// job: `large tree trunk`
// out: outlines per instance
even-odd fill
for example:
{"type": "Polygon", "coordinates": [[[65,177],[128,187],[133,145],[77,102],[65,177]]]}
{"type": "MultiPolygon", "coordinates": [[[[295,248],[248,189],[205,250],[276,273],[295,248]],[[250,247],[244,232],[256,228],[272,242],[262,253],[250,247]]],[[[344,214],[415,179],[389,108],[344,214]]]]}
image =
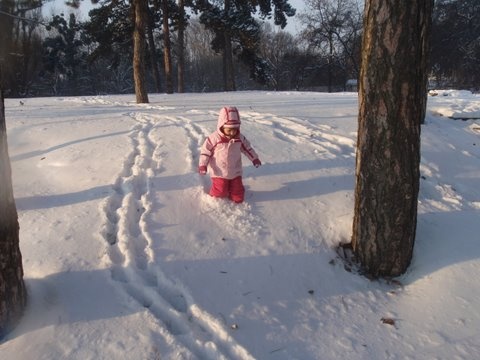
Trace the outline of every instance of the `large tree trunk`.
{"type": "Polygon", "coordinates": [[[6,14],[13,14],[15,7],[15,0],[0,0],[0,17],[0,84],[3,84],[4,89],[12,84],[12,70],[11,57],[13,37],[14,18],[6,14]]]}
{"type": "MultiPolygon", "coordinates": [[[[0,45],[2,50],[6,50],[7,46],[5,45],[10,45],[13,37],[14,17],[7,14],[14,14],[15,4],[15,0],[0,0],[0,10],[3,13],[0,13],[0,45]]],[[[8,53],[2,53],[3,55],[8,53]]]]}
{"type": "Polygon", "coordinates": [[[164,65],[166,88],[166,94],[173,94],[173,81],[172,68],[171,45],[169,27],[169,13],[167,0],[162,0],[162,6],[163,28],[164,50],[164,65]]]}
{"type": "Polygon", "coordinates": [[[184,80],[185,58],[185,40],[184,42],[186,25],[185,18],[185,9],[184,0],[178,0],[178,5],[180,13],[180,19],[178,27],[178,55],[177,78],[177,89],[179,93],[184,93],[184,80]]]}
{"type": "Polygon", "coordinates": [[[136,98],[137,103],[149,103],[148,94],[146,89],[145,70],[145,32],[147,16],[147,0],[132,0],[134,9],[134,23],[135,21],[133,41],[134,39],[134,51],[133,62],[134,78],[136,98]]]}
{"type": "Polygon", "coordinates": [[[411,260],[415,238],[419,184],[420,144],[420,125],[425,114],[427,69],[426,61],[433,0],[408,1],[402,0],[366,0],[359,96],[359,120],[356,167],[355,208],[353,227],[352,244],[355,255],[366,272],[374,276],[398,276],[406,270],[411,260]]]}
{"type": "MultiPolygon", "coordinates": [[[[224,33],[224,42],[223,63],[224,85],[224,91],[236,91],[233,60],[232,43],[230,31],[227,24],[224,33]]],[[[231,5],[231,0],[225,0],[225,15],[227,19],[226,24],[230,23],[228,21],[231,5]]]]}
{"type": "Polygon", "coordinates": [[[17,212],[14,200],[11,176],[11,168],[8,153],[3,92],[0,88],[0,203],[0,339],[9,332],[21,316],[26,304],[26,291],[23,280],[23,275],[22,258],[19,246],[19,228],[17,212]]]}

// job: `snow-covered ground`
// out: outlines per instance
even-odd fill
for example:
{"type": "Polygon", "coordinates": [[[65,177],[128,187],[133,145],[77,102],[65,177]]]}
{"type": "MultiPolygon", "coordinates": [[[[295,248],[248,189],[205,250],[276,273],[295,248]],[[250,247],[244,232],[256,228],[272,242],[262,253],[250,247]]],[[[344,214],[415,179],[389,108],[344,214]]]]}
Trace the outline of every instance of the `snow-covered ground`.
{"type": "Polygon", "coordinates": [[[0,344],[0,360],[36,359],[360,359],[480,359],[480,120],[453,120],[449,118],[480,117],[480,96],[464,92],[442,91],[429,98],[426,122],[422,127],[422,173],[417,236],[413,260],[407,273],[393,282],[369,280],[345,269],[334,248],[351,238],[358,95],[351,93],[250,92],[172,95],[150,95],[150,104],[136,105],[133,96],[12,99],[6,99],[7,128],[16,202],[19,214],[21,247],[30,303],[21,324],[0,344]],[[224,104],[238,106],[242,119],[242,130],[261,157],[263,165],[257,169],[244,159],[245,204],[238,205],[208,197],[209,178],[196,174],[199,147],[207,135],[215,129],[217,113],[224,104]]]}

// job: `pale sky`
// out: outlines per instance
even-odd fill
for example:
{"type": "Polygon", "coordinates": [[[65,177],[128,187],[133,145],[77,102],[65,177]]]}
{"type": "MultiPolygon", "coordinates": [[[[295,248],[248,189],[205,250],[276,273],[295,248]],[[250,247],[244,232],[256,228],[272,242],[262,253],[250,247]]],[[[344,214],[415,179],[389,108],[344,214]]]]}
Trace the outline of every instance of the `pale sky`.
{"type": "Polygon", "coordinates": [[[297,19],[298,14],[304,11],[305,9],[305,2],[302,0],[289,0],[289,4],[296,9],[296,13],[295,17],[291,18],[287,18],[288,22],[286,27],[284,30],[288,31],[293,34],[299,33],[300,29],[300,25],[297,19]]]}

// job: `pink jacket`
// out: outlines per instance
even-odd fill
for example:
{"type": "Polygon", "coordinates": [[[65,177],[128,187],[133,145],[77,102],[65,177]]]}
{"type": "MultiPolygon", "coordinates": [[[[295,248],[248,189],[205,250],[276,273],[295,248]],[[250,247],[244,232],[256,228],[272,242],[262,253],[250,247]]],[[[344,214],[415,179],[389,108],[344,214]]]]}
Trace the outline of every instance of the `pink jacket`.
{"type": "Polygon", "coordinates": [[[233,123],[240,125],[240,120],[237,109],[233,107],[225,107],[220,112],[218,119],[216,131],[208,136],[201,148],[199,166],[208,166],[211,177],[218,177],[228,179],[232,179],[242,175],[242,165],[241,156],[242,152],[251,161],[258,159],[258,155],[251,146],[249,141],[239,131],[235,137],[230,139],[223,134],[222,129],[224,125],[232,123],[232,116],[234,116],[233,123]]]}

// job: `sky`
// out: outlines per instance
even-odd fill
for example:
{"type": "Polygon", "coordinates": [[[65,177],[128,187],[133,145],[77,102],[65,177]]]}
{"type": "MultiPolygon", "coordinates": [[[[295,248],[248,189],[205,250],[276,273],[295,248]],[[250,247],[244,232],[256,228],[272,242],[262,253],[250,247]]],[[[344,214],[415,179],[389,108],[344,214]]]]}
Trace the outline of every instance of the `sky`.
{"type": "Polygon", "coordinates": [[[134,95],[6,99],[7,132],[15,198],[20,226],[20,245],[29,300],[25,315],[16,329],[0,342],[0,360],[103,359],[262,359],[289,360],[480,359],[480,296],[480,191],[477,183],[480,176],[480,97],[465,91],[439,90],[428,97],[427,115],[421,133],[421,171],[416,240],[412,262],[406,273],[393,281],[368,279],[360,275],[337,247],[350,240],[354,205],[355,161],[358,102],[356,93],[275,92],[241,92],[194,94],[150,94],[150,104],[136,104],[134,95]],[[197,173],[199,149],[208,134],[215,130],[219,110],[227,104],[239,107],[242,131],[259,155],[263,165],[257,168],[243,158],[243,180],[247,191],[243,205],[209,197],[210,178],[197,173]]]}
{"type": "Polygon", "coordinates": [[[301,28],[301,24],[298,19],[298,16],[300,13],[305,11],[305,2],[302,0],[289,0],[289,3],[296,9],[296,13],[295,17],[291,18],[288,18],[288,22],[286,27],[285,30],[293,34],[296,34],[300,32],[301,28]]]}

